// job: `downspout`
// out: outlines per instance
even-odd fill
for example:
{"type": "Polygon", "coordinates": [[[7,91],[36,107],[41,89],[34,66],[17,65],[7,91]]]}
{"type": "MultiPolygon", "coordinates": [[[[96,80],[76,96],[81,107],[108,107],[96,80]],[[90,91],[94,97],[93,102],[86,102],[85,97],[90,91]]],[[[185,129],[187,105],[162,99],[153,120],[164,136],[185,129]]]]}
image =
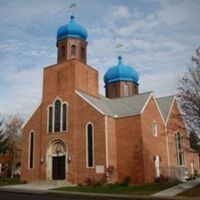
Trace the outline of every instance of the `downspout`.
{"type": "Polygon", "coordinates": [[[171,176],[171,165],[170,161],[169,148],[168,132],[167,131],[167,125],[165,125],[165,135],[166,141],[167,155],[167,161],[169,172],[168,170],[169,176],[170,178],[171,176]]]}
{"type": "Polygon", "coordinates": [[[107,119],[108,121],[107,116],[106,114],[105,116],[105,149],[106,163],[106,167],[107,169],[109,165],[108,154],[108,126],[107,119]]]}

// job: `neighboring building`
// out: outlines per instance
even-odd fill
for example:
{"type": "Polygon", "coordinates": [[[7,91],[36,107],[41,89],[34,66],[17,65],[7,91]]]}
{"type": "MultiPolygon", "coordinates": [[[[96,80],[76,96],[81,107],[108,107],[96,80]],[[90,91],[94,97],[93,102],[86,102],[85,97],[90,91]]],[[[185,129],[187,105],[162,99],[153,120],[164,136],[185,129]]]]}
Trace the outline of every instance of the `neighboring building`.
{"type": "Polygon", "coordinates": [[[0,177],[3,176],[3,177],[7,177],[11,176],[11,169],[12,165],[13,157],[12,153],[8,152],[8,153],[0,155],[0,177]]]}
{"type": "Polygon", "coordinates": [[[49,180],[65,180],[72,183],[84,183],[87,178],[91,177],[97,180],[101,179],[108,167],[113,166],[113,171],[112,182],[120,182],[129,175],[132,183],[145,183],[152,182],[161,175],[176,178],[183,178],[186,169],[190,174],[199,169],[198,155],[190,149],[187,131],[181,115],[178,103],[175,97],[171,96],[156,99],[153,92],[139,93],[138,74],[131,66],[124,65],[120,55],[118,59],[118,64],[108,69],[104,77],[106,93],[106,97],[99,94],[98,75],[98,71],[87,65],[87,31],[75,22],[74,16],[71,16],[69,24],[63,26],[58,29],[57,40],[58,55],[57,64],[44,68],[43,91],[42,100],[33,114],[23,126],[21,173],[21,179],[26,181],[49,180]]]}
{"type": "Polygon", "coordinates": [[[17,148],[14,153],[12,151],[8,150],[7,153],[0,155],[0,176],[10,177],[11,176],[20,176],[21,172],[21,166],[20,168],[21,162],[20,163],[21,155],[21,149],[17,148]]]}

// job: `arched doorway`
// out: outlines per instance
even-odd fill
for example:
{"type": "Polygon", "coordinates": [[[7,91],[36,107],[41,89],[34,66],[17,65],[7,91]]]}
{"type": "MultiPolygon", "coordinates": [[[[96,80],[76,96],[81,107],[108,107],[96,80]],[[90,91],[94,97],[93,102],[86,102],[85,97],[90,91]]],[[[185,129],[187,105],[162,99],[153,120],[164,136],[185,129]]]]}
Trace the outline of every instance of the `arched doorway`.
{"type": "Polygon", "coordinates": [[[65,143],[61,140],[57,139],[50,143],[50,144],[47,151],[47,180],[62,180],[67,179],[66,174],[67,176],[67,152],[65,143]]]}

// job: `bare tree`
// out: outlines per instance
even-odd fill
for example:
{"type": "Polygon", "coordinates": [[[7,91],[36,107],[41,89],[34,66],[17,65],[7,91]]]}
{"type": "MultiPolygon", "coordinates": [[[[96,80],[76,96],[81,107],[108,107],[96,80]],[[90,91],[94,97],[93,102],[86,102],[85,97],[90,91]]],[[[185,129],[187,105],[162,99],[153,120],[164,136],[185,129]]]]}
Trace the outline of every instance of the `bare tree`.
{"type": "Polygon", "coordinates": [[[199,152],[200,155],[200,139],[194,131],[193,130],[190,134],[190,139],[189,137],[190,143],[191,148],[199,152]]]}
{"type": "Polygon", "coordinates": [[[182,113],[185,120],[190,131],[195,131],[200,137],[200,47],[196,49],[196,54],[192,59],[192,63],[189,67],[188,65],[188,70],[179,82],[179,86],[178,89],[179,93],[178,96],[179,100],[183,113],[182,113]]]}
{"type": "Polygon", "coordinates": [[[0,156],[5,154],[8,150],[8,141],[7,136],[6,138],[3,132],[3,121],[5,120],[1,119],[0,122],[0,156]]]}
{"type": "Polygon", "coordinates": [[[20,150],[22,133],[21,128],[23,121],[18,115],[14,115],[16,116],[13,116],[8,120],[5,126],[4,133],[8,139],[8,147],[10,152],[12,153],[13,157],[11,169],[11,175],[12,177],[16,169],[20,164],[20,150]]]}

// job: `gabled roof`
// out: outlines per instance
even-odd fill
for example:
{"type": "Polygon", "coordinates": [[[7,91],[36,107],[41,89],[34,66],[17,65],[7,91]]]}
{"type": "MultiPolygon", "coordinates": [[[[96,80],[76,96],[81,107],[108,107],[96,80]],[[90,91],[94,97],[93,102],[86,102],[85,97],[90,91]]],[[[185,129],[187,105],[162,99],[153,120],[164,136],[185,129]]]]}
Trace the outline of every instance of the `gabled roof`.
{"type": "Polygon", "coordinates": [[[162,114],[165,121],[167,121],[168,116],[171,110],[171,108],[174,98],[174,96],[168,96],[164,97],[161,97],[156,99],[159,106],[162,114]]]}
{"type": "Polygon", "coordinates": [[[114,117],[119,117],[132,116],[141,114],[142,110],[146,103],[152,93],[153,92],[147,92],[136,95],[129,97],[118,98],[112,99],[107,98],[101,95],[99,96],[101,97],[97,98],[93,96],[91,96],[81,91],[78,91],[77,89],[76,93],[91,105],[103,114],[114,117]]]}

